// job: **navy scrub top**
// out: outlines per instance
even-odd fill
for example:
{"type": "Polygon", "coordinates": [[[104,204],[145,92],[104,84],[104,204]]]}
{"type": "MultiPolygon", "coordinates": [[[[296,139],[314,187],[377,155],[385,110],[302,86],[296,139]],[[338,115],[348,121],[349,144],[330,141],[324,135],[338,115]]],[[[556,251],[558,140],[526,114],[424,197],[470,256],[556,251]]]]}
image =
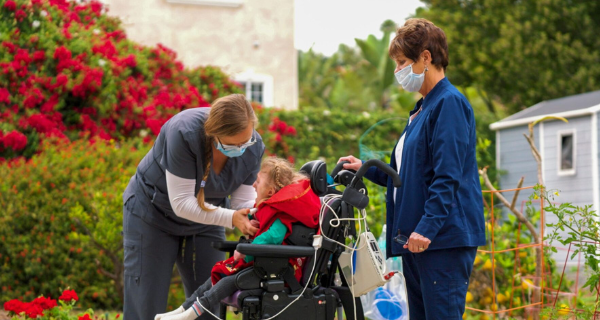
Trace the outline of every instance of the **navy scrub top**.
{"type": "MultiPolygon", "coordinates": [[[[205,168],[204,162],[205,142],[204,124],[211,108],[191,108],[183,111],[174,116],[164,124],[152,148],[141,161],[137,168],[136,174],[132,177],[123,195],[124,204],[134,195],[136,199],[136,208],[133,213],[139,216],[145,221],[170,234],[185,236],[200,233],[216,227],[194,222],[178,217],[171,208],[167,191],[165,171],[182,178],[196,180],[195,195],[199,191],[205,168]]],[[[211,168],[205,187],[205,201],[214,205],[224,207],[229,207],[229,201],[228,196],[242,184],[252,185],[257,177],[265,147],[260,135],[254,130],[253,135],[258,141],[246,150],[243,155],[239,157],[229,158],[218,176],[211,168]]]]}
{"type": "MultiPolygon", "coordinates": [[[[387,187],[386,203],[387,209],[387,243],[393,244],[386,247],[387,258],[410,252],[392,239],[399,233],[409,237],[414,231],[431,240],[428,250],[462,247],[473,247],[485,245],[485,231],[482,194],[476,157],[476,129],[473,111],[467,99],[445,78],[436,84],[426,97],[418,101],[411,115],[422,110],[404,130],[405,138],[399,175],[402,182],[394,200],[394,188],[390,178],[378,168],[370,168],[364,177],[378,184],[387,187]]],[[[395,152],[394,148],[390,164],[392,168],[397,169],[395,152]]]]}

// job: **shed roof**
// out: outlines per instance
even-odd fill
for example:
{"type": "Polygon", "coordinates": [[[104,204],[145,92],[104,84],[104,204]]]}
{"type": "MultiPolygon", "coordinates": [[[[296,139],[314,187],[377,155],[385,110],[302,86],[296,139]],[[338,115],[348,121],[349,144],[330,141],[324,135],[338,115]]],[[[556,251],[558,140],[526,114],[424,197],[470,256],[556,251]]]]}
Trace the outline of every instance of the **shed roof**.
{"type": "Polygon", "coordinates": [[[600,90],[591,92],[569,96],[540,102],[526,109],[516,113],[493,124],[490,127],[494,130],[524,124],[519,121],[549,115],[560,114],[564,117],[567,117],[571,114],[576,115],[578,110],[584,111],[583,110],[600,105],[600,90]]]}

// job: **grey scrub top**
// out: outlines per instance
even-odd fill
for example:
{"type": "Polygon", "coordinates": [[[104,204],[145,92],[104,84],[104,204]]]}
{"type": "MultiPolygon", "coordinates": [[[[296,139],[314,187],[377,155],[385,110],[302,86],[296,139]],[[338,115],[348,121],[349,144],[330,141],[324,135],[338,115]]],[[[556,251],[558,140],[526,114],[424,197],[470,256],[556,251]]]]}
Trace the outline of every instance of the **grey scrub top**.
{"type": "MultiPolygon", "coordinates": [[[[199,191],[205,168],[204,161],[205,141],[204,123],[208,116],[211,108],[191,108],[183,111],[174,116],[164,124],[152,148],[141,161],[137,168],[136,174],[132,177],[123,195],[124,204],[134,195],[137,202],[132,213],[139,216],[145,221],[157,227],[170,234],[183,236],[195,234],[214,228],[215,226],[197,223],[178,217],[172,210],[167,191],[165,170],[181,178],[196,180],[195,195],[199,191]]],[[[260,169],[261,161],[265,147],[260,135],[254,130],[253,135],[258,141],[246,150],[243,155],[239,157],[229,158],[218,176],[211,168],[205,187],[205,201],[214,205],[224,207],[229,207],[229,201],[228,196],[242,184],[249,185],[253,184],[260,169]]]]}

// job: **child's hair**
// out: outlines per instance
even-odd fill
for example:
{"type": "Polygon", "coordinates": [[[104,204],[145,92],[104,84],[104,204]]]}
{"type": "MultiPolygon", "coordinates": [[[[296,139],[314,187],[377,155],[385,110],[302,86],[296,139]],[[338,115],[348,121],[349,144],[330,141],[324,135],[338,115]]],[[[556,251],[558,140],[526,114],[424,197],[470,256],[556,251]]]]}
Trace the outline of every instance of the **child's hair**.
{"type": "Polygon", "coordinates": [[[281,158],[273,157],[268,157],[263,161],[262,165],[261,170],[267,169],[268,173],[267,177],[268,179],[268,183],[274,187],[276,192],[286,186],[304,179],[308,179],[308,177],[296,171],[292,164],[286,160],[281,158]]]}

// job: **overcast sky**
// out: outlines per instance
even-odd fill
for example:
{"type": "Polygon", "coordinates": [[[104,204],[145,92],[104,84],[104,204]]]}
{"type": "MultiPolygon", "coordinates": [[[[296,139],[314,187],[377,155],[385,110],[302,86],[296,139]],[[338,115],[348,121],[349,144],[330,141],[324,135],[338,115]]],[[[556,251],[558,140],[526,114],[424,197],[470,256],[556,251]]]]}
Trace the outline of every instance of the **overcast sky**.
{"type": "Polygon", "coordinates": [[[295,0],[295,48],[306,51],[311,48],[315,51],[329,55],[333,54],[341,43],[355,46],[354,38],[364,39],[370,34],[381,36],[379,29],[384,20],[390,19],[401,25],[409,16],[414,14],[417,8],[424,5],[418,0],[295,0]]]}

